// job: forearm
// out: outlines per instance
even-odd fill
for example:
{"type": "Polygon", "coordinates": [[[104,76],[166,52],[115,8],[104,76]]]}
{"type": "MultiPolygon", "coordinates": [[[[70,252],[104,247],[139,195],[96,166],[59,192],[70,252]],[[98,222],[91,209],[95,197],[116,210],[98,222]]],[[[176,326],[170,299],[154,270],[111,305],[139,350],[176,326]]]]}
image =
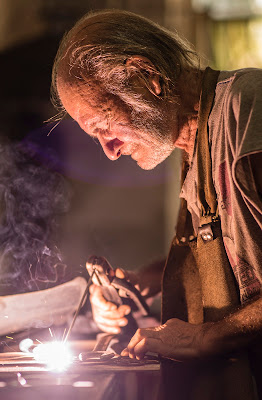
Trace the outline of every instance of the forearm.
{"type": "Polygon", "coordinates": [[[261,297],[251,303],[241,308],[234,313],[226,317],[219,322],[203,324],[203,333],[201,347],[203,353],[207,355],[225,354],[237,351],[250,345],[260,337],[262,337],[262,297],[261,297]]]}

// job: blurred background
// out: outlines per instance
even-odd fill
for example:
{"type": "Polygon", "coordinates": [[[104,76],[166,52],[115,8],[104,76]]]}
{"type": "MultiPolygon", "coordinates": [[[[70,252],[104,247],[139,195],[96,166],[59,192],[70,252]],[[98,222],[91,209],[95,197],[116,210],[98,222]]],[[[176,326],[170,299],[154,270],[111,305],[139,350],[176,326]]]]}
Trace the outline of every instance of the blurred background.
{"type": "Polygon", "coordinates": [[[45,163],[50,147],[57,153],[57,170],[63,174],[70,183],[73,193],[70,210],[60,221],[59,244],[69,263],[77,269],[91,254],[104,255],[113,265],[131,269],[141,266],[149,261],[166,255],[174,230],[179,203],[179,151],[153,171],[141,171],[134,162],[124,157],[113,163],[106,158],[100,148],[71,121],[65,121],[52,131],[52,125],[45,123],[55,112],[50,101],[49,90],[52,64],[63,33],[71,27],[77,19],[90,10],[113,8],[128,10],[142,15],[172,30],[176,30],[192,43],[201,55],[203,66],[208,64],[217,69],[232,69],[262,66],[262,0],[56,0],[0,0],[0,94],[1,98],[0,131],[3,138],[7,137],[13,141],[34,140],[42,147],[41,162],[45,163]]]}

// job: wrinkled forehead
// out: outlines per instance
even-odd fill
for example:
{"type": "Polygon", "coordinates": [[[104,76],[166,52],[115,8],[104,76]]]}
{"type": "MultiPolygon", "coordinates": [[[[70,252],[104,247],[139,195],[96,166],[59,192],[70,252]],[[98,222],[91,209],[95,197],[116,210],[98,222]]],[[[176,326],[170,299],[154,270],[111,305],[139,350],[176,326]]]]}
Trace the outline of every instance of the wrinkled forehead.
{"type": "Polygon", "coordinates": [[[69,81],[63,78],[58,76],[57,79],[57,88],[60,99],[64,105],[70,101],[85,102],[91,107],[97,108],[97,106],[110,101],[110,96],[97,82],[89,81],[79,81],[75,80],[69,81]]]}
{"type": "Polygon", "coordinates": [[[123,101],[117,96],[108,92],[100,85],[95,81],[76,81],[70,82],[58,76],[57,81],[57,88],[60,99],[64,107],[70,116],[77,120],[84,114],[88,116],[94,115],[104,117],[109,112],[116,117],[116,116],[127,115],[129,109],[123,101]]]}

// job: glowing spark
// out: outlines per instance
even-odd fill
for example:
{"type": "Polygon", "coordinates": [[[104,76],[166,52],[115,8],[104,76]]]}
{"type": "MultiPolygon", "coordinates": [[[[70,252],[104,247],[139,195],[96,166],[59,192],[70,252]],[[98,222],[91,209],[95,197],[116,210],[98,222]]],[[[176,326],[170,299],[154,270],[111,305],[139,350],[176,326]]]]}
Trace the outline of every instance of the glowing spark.
{"type": "Polygon", "coordinates": [[[89,387],[93,387],[94,385],[94,383],[90,381],[77,381],[73,383],[73,387],[82,387],[80,388],[89,387]]]}
{"type": "Polygon", "coordinates": [[[49,330],[51,337],[53,337],[53,334],[50,327],[49,330]]]}
{"type": "Polygon", "coordinates": [[[57,342],[53,341],[45,344],[40,344],[33,349],[33,354],[36,361],[43,363],[47,365],[48,369],[58,371],[62,371],[66,369],[73,361],[73,357],[67,345],[63,342],[57,342]]]}
{"type": "Polygon", "coordinates": [[[42,342],[40,340],[36,339],[35,339],[38,343],[42,344],[42,342]]]}
{"type": "Polygon", "coordinates": [[[62,341],[63,343],[64,339],[66,332],[67,328],[65,327],[62,338],[62,341]]]}
{"type": "Polygon", "coordinates": [[[34,347],[34,343],[32,339],[28,338],[25,338],[27,339],[23,339],[19,344],[19,347],[20,351],[27,353],[29,353],[32,348],[33,345],[34,347]]]}
{"type": "Polygon", "coordinates": [[[19,383],[23,386],[25,386],[27,383],[26,379],[22,377],[21,373],[17,373],[17,378],[19,383]]]}
{"type": "Polygon", "coordinates": [[[6,337],[6,338],[11,339],[13,339],[13,337],[7,336],[6,337]]]}

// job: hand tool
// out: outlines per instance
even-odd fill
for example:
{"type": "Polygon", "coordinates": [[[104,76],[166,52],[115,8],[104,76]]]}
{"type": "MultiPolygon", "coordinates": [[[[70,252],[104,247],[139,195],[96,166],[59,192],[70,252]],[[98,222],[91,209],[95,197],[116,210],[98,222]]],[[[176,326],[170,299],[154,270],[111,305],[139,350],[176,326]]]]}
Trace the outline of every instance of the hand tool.
{"type": "MultiPolygon", "coordinates": [[[[90,277],[87,283],[87,285],[73,318],[63,342],[67,341],[74,325],[76,319],[83,304],[84,300],[87,295],[89,287],[94,283],[102,287],[103,295],[107,301],[110,301],[119,306],[124,303],[118,292],[120,289],[124,291],[127,297],[132,300],[139,311],[145,316],[149,314],[149,307],[140,293],[130,282],[125,279],[117,278],[112,267],[105,257],[91,256],[88,260],[86,267],[90,277]]],[[[129,322],[127,328],[121,329],[124,334],[128,331],[129,335],[134,333],[137,328],[137,325],[132,315],[127,316],[129,322]]]]}
{"type": "Polygon", "coordinates": [[[146,302],[143,297],[140,293],[135,287],[135,286],[125,279],[126,278],[122,279],[115,276],[114,270],[110,264],[107,259],[101,256],[91,256],[88,261],[86,265],[87,270],[90,276],[95,269],[95,274],[92,275],[93,283],[102,287],[102,291],[103,295],[107,301],[110,301],[117,305],[123,304],[123,299],[119,296],[118,290],[124,291],[127,297],[133,301],[137,309],[146,317],[149,313],[149,308],[146,302]]]}

